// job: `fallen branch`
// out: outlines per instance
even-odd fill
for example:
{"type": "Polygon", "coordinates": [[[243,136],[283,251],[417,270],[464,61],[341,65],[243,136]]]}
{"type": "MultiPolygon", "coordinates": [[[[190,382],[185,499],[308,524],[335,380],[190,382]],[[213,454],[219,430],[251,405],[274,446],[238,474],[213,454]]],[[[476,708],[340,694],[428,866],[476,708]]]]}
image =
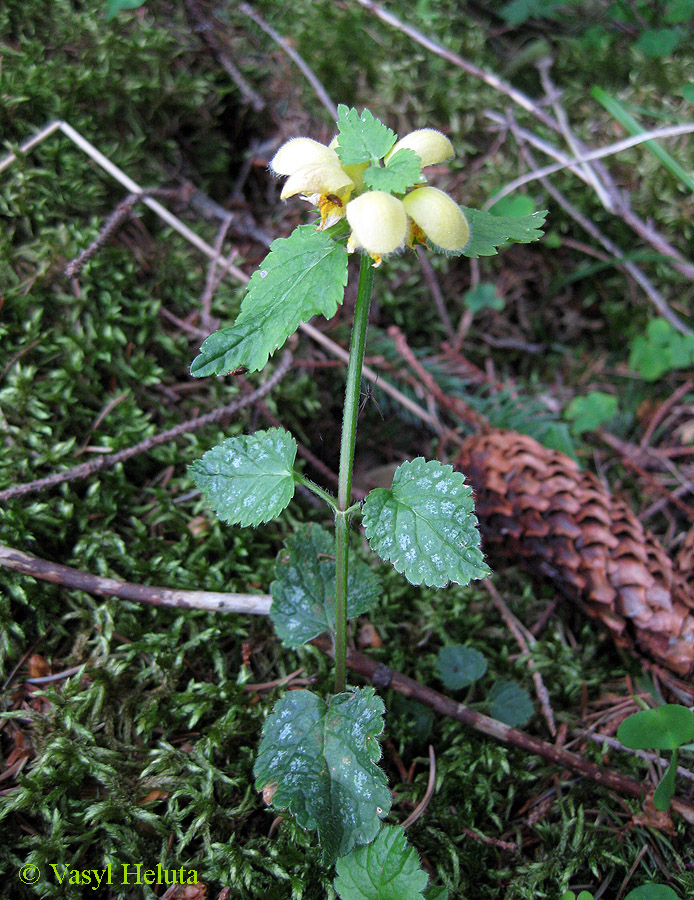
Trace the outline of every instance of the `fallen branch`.
{"type": "MultiPolygon", "coordinates": [[[[562,768],[568,768],[611,790],[642,800],[646,798],[646,787],[638,781],[598,765],[574,753],[513,728],[475,711],[352,649],[347,656],[347,667],[369,680],[380,690],[391,689],[496,740],[538,756],[562,768]]],[[[177,590],[134,584],[87,574],[78,570],[46,561],[0,544],[0,565],[37,578],[103,596],[112,596],[152,605],[205,610],[211,612],[238,612],[268,615],[271,597],[265,595],[230,594],[177,590]]],[[[682,798],[674,797],[670,808],[694,825],[694,804],[682,798]]],[[[328,634],[314,638],[313,644],[329,656],[333,651],[333,644],[328,634]]]]}

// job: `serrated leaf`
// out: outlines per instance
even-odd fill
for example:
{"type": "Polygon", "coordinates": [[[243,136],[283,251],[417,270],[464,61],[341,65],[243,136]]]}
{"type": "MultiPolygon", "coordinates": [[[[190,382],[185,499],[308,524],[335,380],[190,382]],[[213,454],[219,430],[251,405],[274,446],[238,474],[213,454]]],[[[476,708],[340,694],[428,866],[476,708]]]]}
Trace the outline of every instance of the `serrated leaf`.
{"type": "Polygon", "coordinates": [[[629,359],[629,366],[637,370],[645,380],[657,380],[661,375],[676,369],[689,367],[694,361],[694,336],[679,333],[667,320],[657,316],[647,324],[646,334],[637,336],[632,343],[629,359]]]}
{"type": "Polygon", "coordinates": [[[402,827],[383,826],[375,840],[367,846],[357,848],[353,852],[337,861],[334,887],[341,900],[423,900],[423,891],[427,884],[428,876],[421,868],[416,850],[407,841],[402,827]]]}
{"type": "Polygon", "coordinates": [[[490,716],[512,727],[523,726],[531,719],[534,713],[533,705],[527,692],[518,683],[507,681],[499,681],[494,684],[487,697],[489,712],[490,716]]]}
{"type": "Polygon", "coordinates": [[[496,286],[490,282],[481,282],[474,288],[467,291],[463,296],[463,302],[466,308],[473,312],[477,312],[487,309],[493,309],[499,311],[504,308],[505,302],[503,298],[498,294],[496,286]]]}
{"type": "Polygon", "coordinates": [[[630,716],[621,723],[617,731],[617,738],[626,748],[643,750],[649,749],[674,750],[684,744],[694,740],[694,713],[685,707],[675,704],[666,704],[654,709],[642,710],[630,716]]]}
{"type": "Polygon", "coordinates": [[[261,267],[252,276],[235,325],[217,331],[203,342],[200,353],[191,366],[191,373],[196,377],[224,374],[242,366],[252,372],[263,368],[269,356],[287,340],[303,322],[318,314],[331,318],[342,303],[347,276],[347,253],[344,244],[335,241],[327,232],[317,230],[311,225],[297,227],[290,237],[275,240],[261,267]]]}
{"type": "Polygon", "coordinates": [[[272,800],[274,808],[290,810],[301,827],[317,831],[326,862],[332,863],[336,857],[346,855],[357,845],[370,843],[378,832],[381,819],[390,811],[391,797],[384,772],[376,765],[381,753],[378,737],[383,731],[384,704],[370,686],[331,697],[328,703],[306,690],[291,691],[279,701],[265,723],[254,771],[257,791],[277,784],[272,800]]]}
{"type": "Polygon", "coordinates": [[[528,216],[496,216],[484,211],[460,207],[467,218],[471,233],[470,240],[462,252],[464,256],[474,258],[493,255],[511,242],[526,243],[536,241],[542,237],[542,230],[548,211],[538,211],[528,216]]]}
{"type": "Polygon", "coordinates": [[[470,685],[482,677],[487,672],[487,662],[483,654],[476,650],[459,644],[442,647],[439,651],[437,663],[440,678],[447,689],[458,690],[470,685]]]}
{"type": "MultiPolygon", "coordinates": [[[[316,523],[300,527],[286,542],[286,549],[279,553],[275,571],[276,580],[271,585],[272,602],[270,613],[277,635],[286,647],[296,648],[325,631],[333,632],[335,627],[335,539],[316,523]]],[[[347,617],[352,618],[362,614],[378,600],[380,586],[378,580],[367,564],[350,554],[348,573],[347,602],[347,617]]]]}
{"type": "Polygon", "coordinates": [[[498,217],[503,216],[512,217],[516,218],[531,215],[535,212],[535,205],[532,199],[526,194],[512,194],[503,197],[495,204],[490,208],[489,212],[498,217]]]}
{"type": "Polygon", "coordinates": [[[372,165],[364,172],[364,181],[369,188],[393,194],[402,194],[406,192],[407,188],[419,183],[422,179],[421,168],[421,160],[414,151],[408,148],[402,148],[391,157],[385,167],[372,165]]]}
{"type": "Polygon", "coordinates": [[[356,110],[340,104],[338,108],[338,116],[337,125],[339,132],[336,151],[343,166],[355,165],[366,162],[375,162],[383,158],[396,142],[396,134],[373,116],[369,109],[364,109],[360,117],[356,110]]]}
{"type": "Polygon", "coordinates": [[[367,538],[375,552],[383,559],[389,562],[413,584],[442,587],[451,582],[465,585],[475,578],[485,578],[490,574],[480,549],[480,539],[471,490],[461,473],[453,471],[452,467],[419,457],[403,464],[396,470],[391,489],[377,489],[369,493],[363,507],[363,524],[367,538]]]}
{"type": "Polygon", "coordinates": [[[277,516],[289,503],[294,493],[293,466],[297,450],[296,441],[289,433],[278,427],[248,435],[230,438],[207,452],[188,469],[196,485],[203,493],[220,520],[244,526],[255,526],[277,516]]]}
{"type": "Polygon", "coordinates": [[[653,883],[649,883],[638,887],[629,892],[623,900],[679,900],[677,893],[667,885],[662,885],[653,883]]]}
{"type": "Polygon", "coordinates": [[[585,396],[575,397],[564,410],[564,417],[571,421],[571,433],[579,437],[586,432],[595,430],[612,419],[617,414],[618,406],[618,398],[614,395],[599,391],[591,391],[585,396]]]}

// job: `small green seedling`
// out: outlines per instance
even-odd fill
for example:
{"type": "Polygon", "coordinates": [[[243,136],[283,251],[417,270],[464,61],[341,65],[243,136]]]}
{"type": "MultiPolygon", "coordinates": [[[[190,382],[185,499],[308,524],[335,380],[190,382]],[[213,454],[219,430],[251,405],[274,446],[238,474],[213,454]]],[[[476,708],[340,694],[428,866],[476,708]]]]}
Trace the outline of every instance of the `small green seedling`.
{"type": "MultiPolygon", "coordinates": [[[[448,690],[459,690],[470,686],[483,677],[487,670],[487,660],[478,650],[461,645],[449,645],[440,649],[437,661],[439,676],[448,690]]],[[[527,692],[517,682],[500,680],[493,684],[484,701],[477,705],[487,710],[492,717],[512,727],[524,726],[529,721],[534,712],[532,702],[527,692]]]]}
{"type": "MultiPolygon", "coordinates": [[[[624,900],[679,900],[677,894],[669,886],[652,883],[647,883],[634,889],[627,894],[624,900]]],[[[586,890],[580,892],[577,897],[573,891],[570,890],[561,896],[561,900],[594,900],[593,894],[586,890]]]]}
{"type": "Polygon", "coordinates": [[[221,520],[235,525],[257,526],[279,515],[291,503],[297,483],[314,492],[334,515],[335,536],[316,524],[303,526],[290,536],[278,556],[272,588],[271,618],[281,642],[294,649],[327,631],[333,637],[335,652],[334,692],[291,691],[279,700],[265,725],[253,773],[267,803],[291,815],[301,828],[316,830],[326,863],[337,866],[335,889],[343,900],[421,900],[428,879],[400,827],[382,825],[390,810],[391,796],[384,773],[378,766],[385,705],[372,687],[353,688],[346,685],[347,622],[376,604],[380,589],[375,573],[349,550],[353,522],[360,519],[371,548],[413,584],[442,587],[487,577],[470,487],[451,466],[419,458],[404,462],[394,473],[391,488],[371,490],[363,503],[353,503],[351,491],[362,369],[374,272],[386,257],[421,243],[447,255],[488,256],[512,241],[529,242],[539,238],[546,213],[507,218],[461,207],[443,191],[427,185],[423,171],[455,154],[449,139],[434,129],[420,129],[400,139],[366,109],[362,113],[340,106],[336,137],[328,147],[303,136],[283,144],[270,164],[274,173],[286,178],[281,199],[299,195],[319,211],[320,219],[273,243],[265,260],[251,278],[236,323],[207,337],[190,369],[195,376],[224,375],[242,367],[251,372],[259,371],[301,324],[317,314],[332,318],[343,301],[351,251],[361,255],[358,287],[347,375],[336,497],[306,478],[296,466],[297,441],[281,427],[223,441],[191,466],[191,476],[221,520]]]}
{"type": "Polygon", "coordinates": [[[663,811],[668,809],[673,795],[679,747],[694,741],[694,713],[682,706],[669,704],[653,709],[642,710],[623,721],[618,728],[617,737],[626,748],[642,750],[672,750],[672,757],[667,770],[654,794],[654,805],[656,809],[663,811]]]}

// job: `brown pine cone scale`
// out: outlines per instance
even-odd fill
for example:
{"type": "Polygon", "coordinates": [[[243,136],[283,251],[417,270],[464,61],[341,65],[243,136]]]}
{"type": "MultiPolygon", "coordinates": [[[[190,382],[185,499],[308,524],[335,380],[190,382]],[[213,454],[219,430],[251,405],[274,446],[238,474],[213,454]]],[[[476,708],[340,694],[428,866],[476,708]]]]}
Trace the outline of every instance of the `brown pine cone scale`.
{"type": "Polygon", "coordinates": [[[534,573],[551,579],[564,595],[576,601],[609,630],[617,644],[638,650],[682,677],[694,674],[694,573],[694,530],[687,536],[675,565],[657,539],[647,530],[624,501],[613,497],[594,475],[581,471],[574,461],[562,453],[545,448],[530,437],[512,431],[492,430],[467,438],[456,459],[455,468],[464,473],[475,492],[475,508],[480,524],[485,552],[493,559],[523,565],[534,573]]]}

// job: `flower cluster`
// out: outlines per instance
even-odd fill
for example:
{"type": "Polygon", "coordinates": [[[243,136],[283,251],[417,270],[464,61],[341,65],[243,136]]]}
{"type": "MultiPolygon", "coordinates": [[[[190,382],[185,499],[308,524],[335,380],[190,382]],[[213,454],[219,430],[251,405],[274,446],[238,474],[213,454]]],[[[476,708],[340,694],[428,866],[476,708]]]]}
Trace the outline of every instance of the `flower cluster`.
{"type": "MultiPolygon", "coordinates": [[[[430,243],[437,249],[449,253],[459,253],[468,242],[470,234],[468,223],[459,206],[444,192],[425,184],[423,177],[400,192],[389,193],[383,190],[369,190],[363,178],[369,162],[344,166],[338,154],[338,136],[327,146],[309,138],[299,137],[289,141],[280,148],[269,165],[276,175],[288,177],[281,193],[282,200],[298,194],[320,210],[322,228],[327,228],[345,216],[351,229],[348,250],[362,249],[370,255],[378,266],[382,257],[407,245],[411,247],[417,242],[430,243]]],[[[440,163],[454,155],[453,146],[447,137],[436,130],[427,128],[414,131],[395,143],[382,159],[387,170],[389,162],[401,150],[414,152],[422,168],[440,163]]]]}

